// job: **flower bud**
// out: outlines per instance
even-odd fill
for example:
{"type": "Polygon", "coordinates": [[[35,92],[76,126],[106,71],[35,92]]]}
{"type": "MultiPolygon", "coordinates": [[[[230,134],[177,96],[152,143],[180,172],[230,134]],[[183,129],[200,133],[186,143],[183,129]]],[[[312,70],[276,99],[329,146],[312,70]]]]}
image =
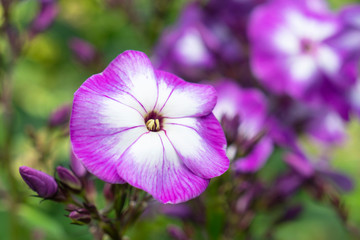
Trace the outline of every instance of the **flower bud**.
{"type": "Polygon", "coordinates": [[[82,185],[80,181],[71,170],[68,169],[61,166],[57,166],[56,170],[61,182],[62,183],[74,190],[76,190],[78,191],[82,189],[82,185]]]}
{"type": "Polygon", "coordinates": [[[84,209],[78,209],[71,212],[70,211],[69,218],[71,218],[73,221],[73,223],[81,225],[90,223],[91,221],[91,216],[88,210],[84,209]]]}
{"type": "Polygon", "coordinates": [[[114,200],[115,197],[114,192],[113,185],[109,183],[105,183],[103,190],[103,195],[104,193],[105,199],[109,202],[115,201],[114,200]]]}
{"type": "Polygon", "coordinates": [[[336,187],[345,192],[349,192],[353,190],[354,188],[354,183],[352,179],[348,176],[343,173],[334,171],[335,170],[327,169],[319,169],[318,171],[321,175],[322,176],[328,179],[333,183],[334,183],[336,187]]]}
{"type": "Polygon", "coordinates": [[[90,66],[88,65],[96,64],[99,60],[100,56],[93,45],[86,41],[82,39],[78,38],[72,38],[69,42],[69,46],[72,52],[77,61],[85,66],[90,66]]]}
{"type": "Polygon", "coordinates": [[[296,205],[289,208],[285,209],[285,213],[276,220],[276,222],[277,224],[285,222],[293,221],[293,220],[297,219],[302,212],[303,210],[303,206],[299,205],[296,205]]]}
{"type": "Polygon", "coordinates": [[[61,106],[58,108],[53,112],[51,114],[48,121],[48,125],[51,127],[57,127],[65,125],[68,125],[71,113],[71,106],[70,104],[66,104],[62,106],[61,106]]]}
{"type": "Polygon", "coordinates": [[[41,197],[46,198],[50,198],[54,196],[57,192],[58,190],[58,186],[54,178],[51,176],[45,173],[35,169],[25,166],[21,166],[19,169],[20,174],[27,185],[41,197]]]}
{"type": "Polygon", "coordinates": [[[314,170],[310,163],[305,157],[291,153],[289,153],[285,155],[284,160],[290,167],[303,177],[308,178],[314,175],[314,170]]]}
{"type": "Polygon", "coordinates": [[[54,21],[58,13],[58,9],[56,1],[52,0],[39,0],[40,5],[40,9],[37,16],[36,16],[31,25],[29,31],[30,37],[34,37],[37,34],[44,31],[50,27],[50,26],[54,21]]]}
{"type": "Polygon", "coordinates": [[[172,238],[172,239],[179,240],[186,240],[190,239],[188,238],[183,230],[177,226],[173,225],[171,225],[167,227],[167,230],[169,234],[172,238]]]}

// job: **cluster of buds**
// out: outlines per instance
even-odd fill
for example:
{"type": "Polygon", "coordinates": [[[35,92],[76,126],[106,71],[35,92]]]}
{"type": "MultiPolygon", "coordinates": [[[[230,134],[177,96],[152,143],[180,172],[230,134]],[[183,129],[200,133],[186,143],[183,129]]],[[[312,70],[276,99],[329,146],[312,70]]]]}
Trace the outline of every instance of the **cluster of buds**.
{"type": "Polygon", "coordinates": [[[31,189],[37,193],[37,197],[43,198],[48,200],[52,200],[60,202],[66,202],[70,201],[70,195],[73,193],[80,193],[84,189],[84,185],[85,181],[77,176],[70,170],[64,167],[60,166],[57,167],[56,170],[58,176],[58,180],[44,172],[25,166],[21,166],[19,170],[21,176],[25,182],[31,189]]]}
{"type": "Polygon", "coordinates": [[[56,167],[56,178],[44,172],[25,166],[19,168],[20,174],[25,182],[31,189],[37,193],[37,197],[47,200],[56,201],[65,205],[65,210],[69,213],[65,215],[71,219],[72,224],[89,226],[97,236],[103,236],[106,234],[113,239],[120,239],[127,227],[131,225],[143,212],[147,206],[147,202],[150,200],[150,196],[143,192],[132,188],[127,184],[119,184],[117,185],[106,183],[103,189],[103,194],[106,201],[106,205],[103,209],[99,209],[95,200],[96,193],[94,181],[92,176],[78,161],[74,155],[71,159],[71,170],[61,166],[56,167]],[[114,219],[112,212],[115,212],[116,217],[114,219]]]}

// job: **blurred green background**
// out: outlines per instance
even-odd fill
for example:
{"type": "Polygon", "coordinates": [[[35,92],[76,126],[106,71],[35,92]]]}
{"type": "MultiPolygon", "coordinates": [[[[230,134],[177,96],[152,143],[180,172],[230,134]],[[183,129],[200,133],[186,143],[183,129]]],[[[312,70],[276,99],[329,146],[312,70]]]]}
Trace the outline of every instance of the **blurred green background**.
{"type": "MultiPolygon", "coordinates": [[[[120,7],[109,7],[104,0],[59,0],[59,14],[51,28],[26,42],[23,53],[12,67],[14,121],[14,135],[12,153],[12,170],[24,197],[23,203],[12,210],[12,203],[3,195],[12,190],[4,169],[0,170],[0,190],[5,193],[0,194],[0,239],[10,239],[10,233],[15,230],[18,239],[43,239],[54,240],[73,239],[79,240],[92,238],[85,226],[70,225],[71,220],[64,216],[66,212],[60,204],[31,197],[33,193],[22,182],[18,173],[18,167],[22,165],[39,168],[37,161],[39,154],[30,137],[25,132],[31,129],[37,133],[38,141],[45,145],[49,139],[45,129],[50,113],[65,103],[71,103],[74,91],[90,76],[102,70],[118,54],[128,49],[139,50],[151,55],[153,47],[162,30],[175,22],[186,0],[169,1],[165,0],[133,0],[133,12],[125,11],[120,7]],[[93,44],[101,55],[101,63],[95,67],[86,67],[75,60],[67,42],[74,37],[79,37],[93,44]],[[11,229],[11,221],[16,222],[17,229],[11,229]]],[[[283,240],[287,239],[298,240],[316,239],[333,240],[352,239],[330,206],[314,202],[305,194],[300,194],[292,201],[304,204],[304,211],[298,220],[284,224],[277,228],[275,238],[283,240]]],[[[360,123],[354,119],[348,127],[349,139],[345,145],[333,150],[334,154],[333,166],[352,177],[355,183],[354,191],[344,194],[343,198],[345,206],[348,210],[350,221],[360,230],[360,123]]],[[[180,221],[163,216],[158,216],[150,221],[140,220],[128,233],[131,239],[170,239],[166,231],[168,224],[181,224],[180,221]]],[[[24,30],[35,16],[38,9],[38,2],[34,0],[17,1],[13,10],[13,20],[20,30],[24,30]]],[[[63,138],[54,145],[52,153],[47,156],[47,162],[40,169],[52,175],[54,163],[68,166],[69,156],[69,145],[68,138],[63,138]]],[[[219,207],[209,211],[207,227],[211,239],[218,239],[224,217],[219,207]]],[[[273,215],[259,212],[250,229],[258,239],[264,239],[263,235],[267,226],[276,215],[276,210],[273,215]]],[[[279,168],[283,164],[280,158],[274,158],[260,173],[265,175],[279,168]]],[[[10,54],[9,46],[4,36],[0,36],[0,53],[6,59],[10,54]]],[[[5,137],[5,121],[0,117],[0,145],[4,145],[5,137]]],[[[330,0],[331,7],[337,8],[356,1],[330,0]]],[[[98,182],[99,190],[103,184],[98,182]]],[[[0,17],[4,13],[0,9],[0,17]]]]}

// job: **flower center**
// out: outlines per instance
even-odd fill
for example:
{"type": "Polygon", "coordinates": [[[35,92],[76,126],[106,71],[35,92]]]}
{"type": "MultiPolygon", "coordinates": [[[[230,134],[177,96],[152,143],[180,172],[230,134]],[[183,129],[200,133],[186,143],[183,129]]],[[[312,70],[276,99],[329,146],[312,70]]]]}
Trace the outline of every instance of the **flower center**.
{"type": "Polygon", "coordinates": [[[144,120],[146,126],[149,131],[151,131],[156,132],[161,130],[162,128],[162,123],[163,119],[161,115],[154,111],[153,111],[149,113],[148,113],[144,120]]]}
{"type": "Polygon", "coordinates": [[[159,119],[149,119],[148,121],[147,119],[146,126],[149,131],[159,131],[160,129],[160,123],[159,119]]]}
{"type": "Polygon", "coordinates": [[[303,52],[307,54],[311,54],[315,52],[317,47],[315,42],[312,41],[308,39],[302,39],[301,44],[301,48],[303,52]]]}

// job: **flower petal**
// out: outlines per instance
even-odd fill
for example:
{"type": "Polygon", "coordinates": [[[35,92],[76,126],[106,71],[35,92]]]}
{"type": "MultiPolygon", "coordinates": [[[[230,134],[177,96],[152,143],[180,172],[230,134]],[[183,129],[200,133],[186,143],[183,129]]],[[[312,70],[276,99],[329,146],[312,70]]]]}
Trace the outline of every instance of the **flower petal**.
{"type": "Polygon", "coordinates": [[[302,176],[306,178],[310,178],[314,173],[314,168],[307,158],[304,156],[299,155],[301,154],[287,153],[284,158],[284,162],[286,163],[293,169],[302,176]]]}
{"type": "Polygon", "coordinates": [[[112,183],[123,183],[123,179],[120,178],[117,173],[116,168],[122,154],[126,149],[129,146],[145,131],[142,127],[137,127],[131,128],[122,132],[110,134],[102,134],[98,132],[92,134],[84,130],[85,135],[83,137],[81,134],[72,136],[72,144],[76,157],[80,159],[88,171],[104,181],[112,183]]]}
{"type": "Polygon", "coordinates": [[[303,54],[305,55],[299,55],[289,59],[289,66],[290,74],[292,78],[295,83],[305,83],[303,84],[313,81],[314,76],[317,72],[317,68],[315,60],[312,56],[303,54]]]}
{"type": "Polygon", "coordinates": [[[234,164],[234,168],[236,171],[245,172],[255,172],[261,168],[266,162],[273,150],[273,144],[270,138],[265,137],[262,139],[255,145],[253,150],[246,156],[242,158],[239,158],[234,164]]]}
{"type": "Polygon", "coordinates": [[[305,130],[308,134],[315,139],[325,144],[340,144],[344,142],[346,138],[346,129],[345,124],[343,120],[337,113],[331,111],[325,112],[327,111],[319,111],[320,114],[315,118],[311,120],[305,130]]]}
{"type": "Polygon", "coordinates": [[[158,91],[157,83],[153,67],[148,57],[144,53],[136,51],[129,50],[124,52],[115,58],[109,65],[105,70],[103,74],[113,79],[121,79],[126,86],[128,87],[129,91],[128,93],[132,95],[147,112],[151,111],[154,107],[157,99],[158,91]]]}
{"type": "Polygon", "coordinates": [[[195,176],[184,164],[163,132],[149,132],[144,134],[127,149],[122,156],[122,160],[117,167],[118,174],[130,184],[146,191],[153,195],[153,197],[163,203],[177,203],[186,201],[199,195],[205,190],[210,180],[195,176]]]}
{"type": "Polygon", "coordinates": [[[274,0],[264,4],[256,8],[251,15],[248,28],[251,45],[251,66],[254,74],[264,85],[277,94],[285,94],[297,98],[305,98],[308,93],[308,90],[321,80],[323,71],[333,77],[334,73],[341,67],[340,60],[342,60],[339,55],[334,46],[326,46],[326,51],[322,49],[325,45],[325,42],[339,32],[341,24],[338,18],[333,14],[326,10],[326,5],[318,1],[302,1],[274,0]],[[311,44],[307,50],[307,42],[311,44]],[[321,51],[317,51],[319,47],[321,51]]]}
{"type": "Polygon", "coordinates": [[[337,54],[334,50],[329,47],[324,45],[318,48],[317,59],[317,63],[322,70],[327,74],[331,76],[336,74],[340,69],[341,62],[337,54]]]}
{"type": "Polygon", "coordinates": [[[209,85],[197,84],[186,82],[174,75],[163,71],[156,71],[159,87],[159,96],[156,110],[162,113],[163,116],[175,118],[179,117],[202,116],[208,115],[213,109],[215,107],[217,96],[215,89],[209,85]]]}
{"type": "Polygon", "coordinates": [[[147,131],[142,115],[134,108],[121,102],[123,96],[121,91],[117,95],[106,80],[102,75],[94,75],[82,85],[76,93],[74,98],[72,114],[70,124],[70,135],[74,153],[89,171],[103,180],[112,183],[119,183],[123,181],[117,174],[115,166],[124,150],[143,133],[147,131]]]}
{"type": "MultiPolygon", "coordinates": [[[[137,111],[142,116],[146,114],[146,112],[144,108],[138,100],[134,96],[129,93],[131,91],[124,81],[113,74],[109,74],[111,70],[106,70],[102,73],[98,74],[92,76],[83,83],[80,87],[75,94],[75,98],[77,97],[83,99],[83,101],[88,101],[84,98],[92,99],[94,95],[96,97],[100,96],[109,100],[112,100],[130,108],[137,111]]],[[[93,103],[88,102],[92,105],[93,103]]]]}
{"type": "Polygon", "coordinates": [[[192,172],[201,177],[206,178],[212,178],[222,174],[229,168],[229,160],[226,155],[225,148],[226,150],[226,140],[224,134],[220,125],[212,113],[207,116],[199,118],[165,119],[164,123],[164,127],[167,136],[173,145],[179,155],[185,164],[192,172]]]}

